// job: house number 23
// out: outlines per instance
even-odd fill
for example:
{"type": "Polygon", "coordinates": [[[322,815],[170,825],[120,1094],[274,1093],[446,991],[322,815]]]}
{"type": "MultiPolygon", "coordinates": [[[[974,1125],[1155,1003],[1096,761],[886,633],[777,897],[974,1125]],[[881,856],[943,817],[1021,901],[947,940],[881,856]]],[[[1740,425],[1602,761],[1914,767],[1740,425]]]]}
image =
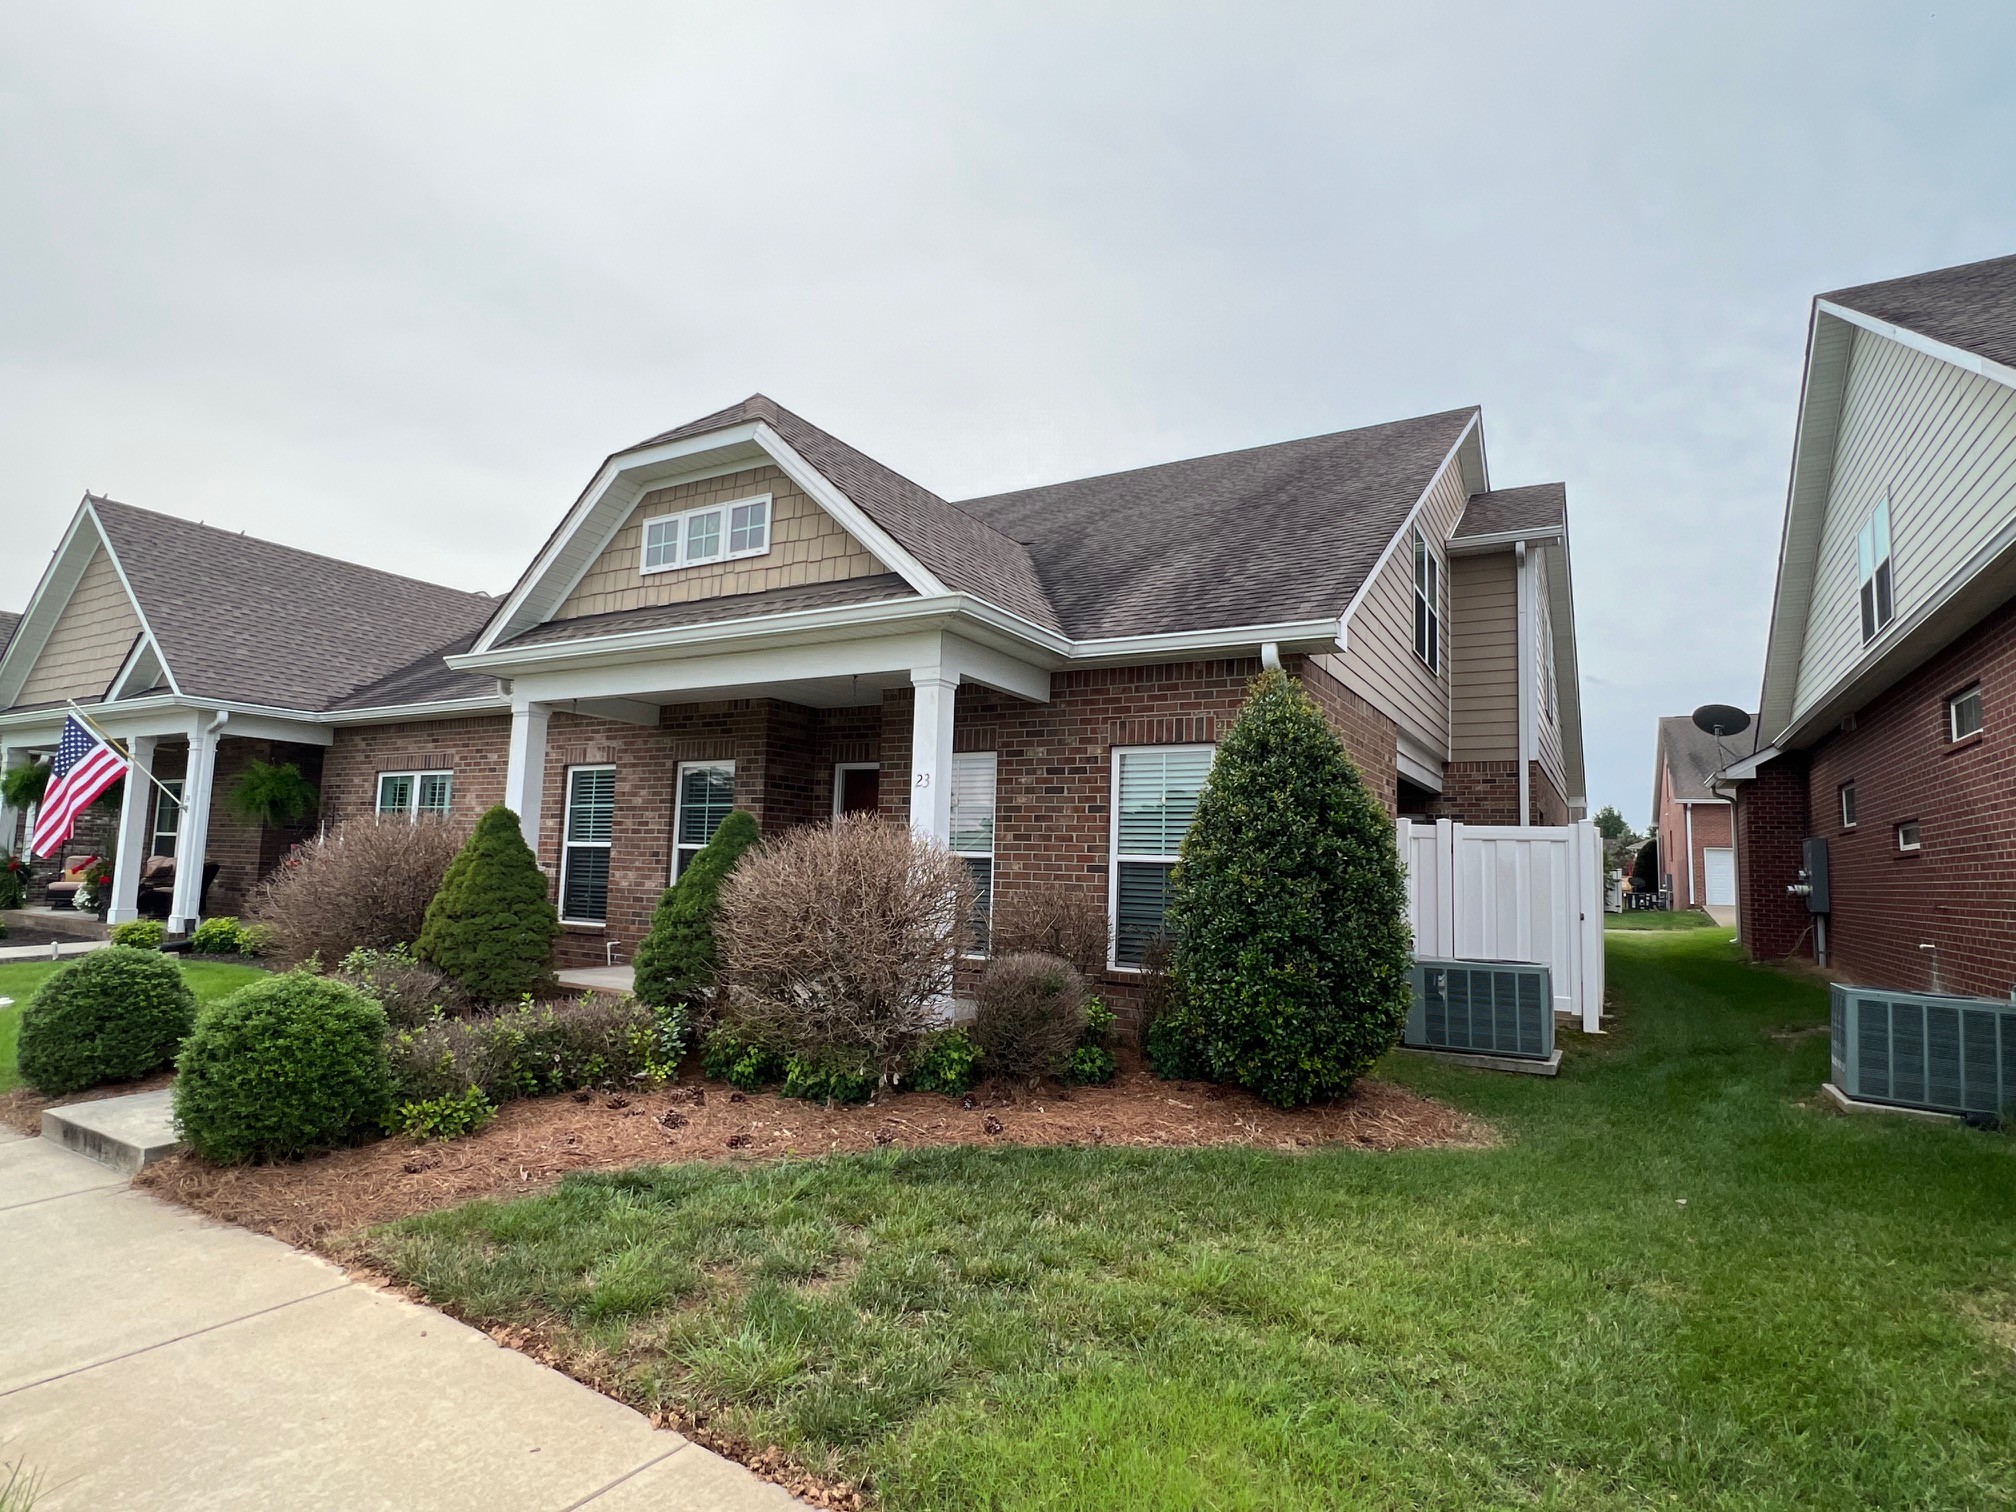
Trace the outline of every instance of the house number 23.
{"type": "Polygon", "coordinates": [[[932,775],[929,771],[920,771],[915,774],[914,784],[917,789],[925,789],[931,787],[932,775]]]}

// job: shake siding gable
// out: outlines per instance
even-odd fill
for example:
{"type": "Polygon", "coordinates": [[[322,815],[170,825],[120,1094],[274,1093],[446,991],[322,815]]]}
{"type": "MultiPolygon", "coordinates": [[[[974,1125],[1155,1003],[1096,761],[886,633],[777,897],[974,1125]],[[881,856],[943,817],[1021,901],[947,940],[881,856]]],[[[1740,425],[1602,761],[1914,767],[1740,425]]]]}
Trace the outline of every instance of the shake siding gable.
{"type": "Polygon", "coordinates": [[[655,490],[643,497],[552,618],[557,620],[876,575],[890,571],[778,468],[765,465],[730,474],[655,490]],[[764,494],[771,495],[771,546],[765,555],[647,574],[641,572],[643,523],[658,516],[764,494]]]}
{"type": "Polygon", "coordinates": [[[1414,568],[1411,526],[1402,528],[1395,551],[1364,591],[1363,601],[1351,620],[1344,654],[1319,658],[1320,666],[1396,723],[1406,733],[1436,752],[1447,752],[1450,740],[1449,655],[1447,628],[1450,623],[1450,575],[1445,546],[1467,502],[1460,464],[1452,457],[1435,480],[1415,521],[1441,562],[1437,580],[1438,608],[1445,631],[1441,669],[1432,673],[1414,652],[1414,568]]]}
{"type": "Polygon", "coordinates": [[[1801,713],[1818,703],[1863,654],[1858,602],[1857,533],[1879,500],[1889,499],[1896,623],[1907,619],[1978,549],[2016,516],[2016,390],[1871,332],[1855,332],[1794,708],[1801,713]]]}
{"type": "Polygon", "coordinates": [[[108,551],[101,545],[93,554],[15,700],[25,706],[104,696],[141,630],[139,618],[108,551]]]}
{"type": "Polygon", "coordinates": [[[1453,558],[1450,564],[1452,615],[1450,642],[1453,718],[1450,760],[1460,762],[1495,760],[1516,761],[1518,753],[1517,577],[1515,556],[1510,551],[1453,558]]]}

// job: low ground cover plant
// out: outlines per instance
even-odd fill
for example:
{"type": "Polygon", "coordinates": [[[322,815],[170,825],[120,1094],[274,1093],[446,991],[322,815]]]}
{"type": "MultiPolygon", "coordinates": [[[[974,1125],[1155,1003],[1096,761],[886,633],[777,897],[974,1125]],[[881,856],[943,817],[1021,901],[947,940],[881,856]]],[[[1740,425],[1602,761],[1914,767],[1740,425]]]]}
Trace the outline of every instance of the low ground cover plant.
{"type": "Polygon", "coordinates": [[[266,953],[273,943],[272,926],[255,923],[248,924],[233,916],[218,916],[202,920],[189,936],[189,951],[200,955],[257,957],[266,953]]]}
{"type": "Polygon", "coordinates": [[[333,964],[356,948],[388,948],[411,943],[418,937],[429,905],[461,843],[461,833],[442,820],[381,819],[374,816],[347,820],[300,846],[254,890],[247,912],[271,930],[271,953],[285,965],[314,959],[333,964]]]}
{"type": "Polygon", "coordinates": [[[387,1060],[385,1011],[367,995],[344,983],[299,970],[251,985],[203,1009],[176,1062],[175,1119],[197,1156],[217,1164],[289,1159],[361,1142],[380,1133],[393,1106],[394,1087],[387,1060]]]}
{"type": "Polygon", "coordinates": [[[654,1009],[630,997],[587,993],[576,999],[536,1004],[460,1018],[438,1016],[392,1033],[388,1047],[399,1104],[420,1104],[461,1097],[473,1089],[491,1104],[588,1088],[655,1085],[675,1074],[686,1049],[686,1026],[679,1009],[654,1009]]]}
{"type": "Polygon", "coordinates": [[[916,1091],[936,1092],[955,1097],[961,1096],[977,1084],[981,1074],[982,1050],[964,1027],[949,1027],[928,1034],[920,1040],[909,1061],[906,1077],[909,1086],[916,1091]]]}
{"type": "Polygon", "coordinates": [[[440,888],[426,907],[414,954],[454,978],[474,1001],[491,1004],[507,1003],[546,992],[553,986],[552,947],[561,930],[545,877],[523,835],[517,815],[501,805],[486,811],[442,878],[440,888]]]}
{"type": "Polygon", "coordinates": [[[999,957],[986,964],[975,994],[976,1012],[971,1029],[972,1038],[982,1051],[985,1074],[1024,1083],[1064,1075],[1087,1028],[1085,979],[1073,965],[1059,957],[1031,952],[999,957]]]}
{"type": "Polygon", "coordinates": [[[400,1103],[387,1121],[389,1131],[419,1140],[460,1138],[479,1131],[495,1117],[497,1108],[479,1088],[472,1085],[460,1094],[446,1094],[427,1099],[400,1103]]]}
{"type": "Polygon", "coordinates": [[[1075,1085],[1103,1085],[1111,1082],[1117,1073],[1118,1063],[1112,1044],[1115,1034],[1116,1016],[1097,995],[1087,997],[1085,1005],[1085,1028],[1073,1049],[1062,1075],[1064,1080],[1075,1085]]]}
{"type": "Polygon", "coordinates": [[[109,938],[113,944],[149,950],[158,949],[165,937],[165,925],[162,921],[150,919],[132,919],[111,927],[109,938]]]}
{"type": "Polygon", "coordinates": [[[718,971],[719,953],[715,930],[721,887],[743,857],[761,839],[757,823],[751,814],[737,809],[724,819],[711,840],[695,854],[675,884],[664,891],[634,962],[634,991],[641,1000],[654,1006],[694,1005],[712,989],[718,971]]]}
{"type": "Polygon", "coordinates": [[[1396,1041],[1407,1011],[1411,937],[1404,917],[1405,889],[1392,823],[1307,693],[1281,671],[1263,671],[1218,752],[1181,851],[1170,909],[1175,1003],[1150,1029],[1161,1045],[1155,1062],[1242,1086],[1283,1107],[1339,1095],[1396,1041]]]}
{"type": "Polygon", "coordinates": [[[105,1083],[138,1079],[171,1064],[196,1018],[196,1001],[176,962],[155,950],[116,945],[83,956],[43,981],[22,1011],[18,1039],[19,1074],[40,1093],[56,1097],[105,1083]]]}

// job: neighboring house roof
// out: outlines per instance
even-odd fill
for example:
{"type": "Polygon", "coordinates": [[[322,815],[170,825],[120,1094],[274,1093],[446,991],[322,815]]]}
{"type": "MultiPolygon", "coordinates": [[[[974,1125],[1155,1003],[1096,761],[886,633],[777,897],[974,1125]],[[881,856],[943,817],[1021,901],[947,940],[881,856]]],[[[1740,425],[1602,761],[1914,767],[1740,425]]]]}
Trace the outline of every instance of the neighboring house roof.
{"type": "Polygon", "coordinates": [[[1821,294],[1821,300],[1851,309],[2010,367],[2016,367],[2016,256],[2007,256],[1821,294]]]}
{"type": "Polygon", "coordinates": [[[1565,529],[1567,513],[1566,484],[1557,482],[1480,493],[1471,497],[1452,537],[1452,541],[1565,529]]]}
{"type": "Polygon", "coordinates": [[[0,611],[0,654],[4,654],[13,632],[22,617],[20,613],[9,611],[0,611]]]}
{"type": "Polygon", "coordinates": [[[488,596],[464,592],[92,496],[88,499],[176,683],[186,696],[318,711],[414,662],[472,638],[495,606],[488,596]]]}
{"type": "Polygon", "coordinates": [[[878,575],[624,610],[548,622],[530,629],[505,643],[513,648],[595,638],[619,634],[917,597],[914,590],[897,574],[878,575]]]}
{"type": "Polygon", "coordinates": [[[1671,716],[1658,719],[1654,798],[1655,822],[1659,803],[1660,774],[1670,772],[1675,800],[1724,801],[1707,785],[1723,768],[1750,753],[1753,737],[1749,732],[1720,738],[1696,728],[1690,716],[1671,716]]]}
{"type": "Polygon", "coordinates": [[[957,506],[1025,545],[1066,633],[1079,640],[1308,620],[1341,615],[1479,412],[1473,407],[1363,428],[964,501],[957,506]]]}

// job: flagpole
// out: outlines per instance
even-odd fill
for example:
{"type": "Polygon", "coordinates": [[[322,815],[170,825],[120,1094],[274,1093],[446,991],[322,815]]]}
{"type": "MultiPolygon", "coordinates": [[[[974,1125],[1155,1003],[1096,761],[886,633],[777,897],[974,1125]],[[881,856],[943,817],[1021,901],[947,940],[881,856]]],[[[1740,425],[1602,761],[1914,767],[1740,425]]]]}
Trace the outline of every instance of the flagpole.
{"type": "MultiPolygon", "coordinates": [[[[106,745],[126,760],[129,773],[140,769],[140,765],[130,751],[99,726],[73,701],[66,701],[71,712],[106,745]]],[[[171,790],[149,770],[141,772],[161,793],[180,809],[184,806],[182,798],[171,790]]]]}

